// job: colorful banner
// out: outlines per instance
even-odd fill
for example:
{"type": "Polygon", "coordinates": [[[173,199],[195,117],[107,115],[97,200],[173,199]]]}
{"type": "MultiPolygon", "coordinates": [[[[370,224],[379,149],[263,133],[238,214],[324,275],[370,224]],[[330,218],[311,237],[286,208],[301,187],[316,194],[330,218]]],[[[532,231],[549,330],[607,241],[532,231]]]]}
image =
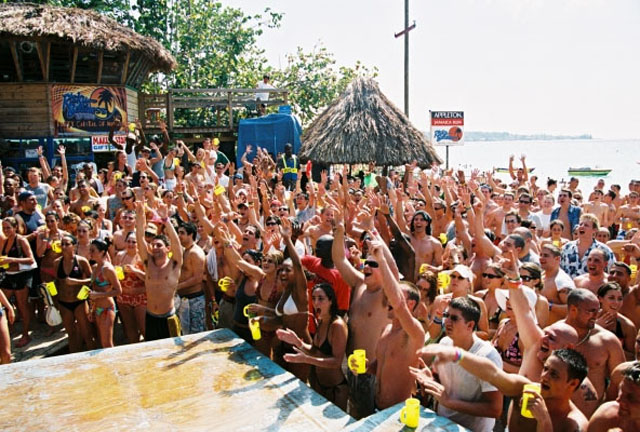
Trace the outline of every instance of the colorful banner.
{"type": "Polygon", "coordinates": [[[124,87],[77,85],[51,85],[52,109],[54,124],[54,132],[55,136],[76,135],[89,135],[97,133],[108,133],[114,121],[121,120],[127,121],[126,104],[126,92],[124,87]]]}
{"type": "Polygon", "coordinates": [[[464,145],[464,112],[460,111],[430,111],[431,119],[431,144],[434,145],[444,146],[455,145],[464,145]]]}

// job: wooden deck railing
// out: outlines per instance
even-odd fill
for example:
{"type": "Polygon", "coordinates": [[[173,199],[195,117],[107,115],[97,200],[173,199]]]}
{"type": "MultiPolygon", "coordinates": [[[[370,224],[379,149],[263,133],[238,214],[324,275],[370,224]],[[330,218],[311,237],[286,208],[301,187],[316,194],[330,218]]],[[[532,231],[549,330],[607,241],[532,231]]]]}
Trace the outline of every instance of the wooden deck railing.
{"type": "Polygon", "coordinates": [[[257,115],[259,104],[274,106],[288,104],[288,91],[283,89],[231,88],[227,89],[217,88],[210,89],[171,89],[165,94],[139,94],[139,114],[144,122],[145,129],[152,132],[158,129],[158,121],[161,117],[165,118],[169,132],[184,133],[203,133],[232,132],[237,128],[234,122],[234,111],[245,110],[248,117],[257,115]],[[256,101],[256,93],[269,93],[269,101],[256,101]],[[175,119],[191,117],[190,125],[175,119]]]}

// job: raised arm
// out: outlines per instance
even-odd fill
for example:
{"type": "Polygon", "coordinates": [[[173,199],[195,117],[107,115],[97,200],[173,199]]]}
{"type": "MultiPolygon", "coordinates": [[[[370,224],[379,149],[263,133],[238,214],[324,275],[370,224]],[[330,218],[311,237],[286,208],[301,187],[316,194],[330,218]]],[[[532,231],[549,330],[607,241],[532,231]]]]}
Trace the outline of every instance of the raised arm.
{"type": "Polygon", "coordinates": [[[136,237],[138,248],[138,253],[142,261],[145,262],[148,258],[148,246],[146,242],[144,233],[146,226],[146,220],[145,216],[144,202],[141,200],[136,202],[136,212],[139,217],[136,217],[136,237]]]}
{"type": "Polygon", "coordinates": [[[120,128],[122,122],[118,121],[114,121],[110,129],[108,136],[109,143],[119,150],[124,150],[124,146],[118,143],[114,138],[114,134],[115,130],[120,128]]]}
{"type": "Polygon", "coordinates": [[[167,234],[170,241],[170,250],[172,254],[171,259],[175,261],[178,266],[182,266],[183,262],[183,249],[176,231],[171,221],[168,216],[168,207],[163,203],[159,203],[157,211],[158,216],[162,219],[163,224],[165,228],[165,233],[167,234]]]}
{"type": "Polygon", "coordinates": [[[349,286],[354,287],[361,285],[364,281],[364,275],[353,267],[346,258],[344,243],[344,221],[335,219],[334,238],[332,249],[332,259],[335,266],[338,270],[345,281],[349,286]]]}

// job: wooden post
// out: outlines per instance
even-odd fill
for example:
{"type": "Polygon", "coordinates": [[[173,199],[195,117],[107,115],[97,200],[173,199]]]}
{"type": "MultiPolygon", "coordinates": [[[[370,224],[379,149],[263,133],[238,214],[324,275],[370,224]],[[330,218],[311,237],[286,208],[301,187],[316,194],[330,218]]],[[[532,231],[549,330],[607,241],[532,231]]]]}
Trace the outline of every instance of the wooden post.
{"type": "Polygon", "coordinates": [[[227,99],[228,110],[229,118],[229,129],[232,131],[234,127],[233,122],[232,102],[232,92],[228,92],[227,99]]]}
{"type": "Polygon", "coordinates": [[[404,112],[407,117],[409,117],[409,31],[407,30],[409,26],[409,0],[405,0],[405,17],[404,24],[405,22],[404,47],[404,112]]]}
{"type": "Polygon", "coordinates": [[[167,112],[168,128],[169,132],[173,132],[174,121],[173,102],[173,89],[169,89],[168,93],[166,94],[167,102],[167,112]]]}
{"type": "Polygon", "coordinates": [[[127,52],[123,70],[121,80],[121,84],[125,86],[127,78],[128,73],[128,69],[130,60],[130,50],[127,50],[127,52]]]}
{"type": "Polygon", "coordinates": [[[46,54],[45,69],[46,75],[45,74],[45,79],[48,83],[49,79],[50,66],[51,48],[51,42],[49,41],[46,46],[46,54]]]}
{"type": "Polygon", "coordinates": [[[100,84],[101,82],[102,75],[103,69],[103,59],[104,53],[102,50],[99,52],[98,59],[98,66],[97,79],[97,83],[100,84]]]}
{"type": "Polygon", "coordinates": [[[75,78],[76,68],[78,53],[78,47],[76,46],[75,45],[73,53],[73,57],[71,69],[71,77],[70,82],[73,83],[75,82],[75,78]]]}
{"type": "Polygon", "coordinates": [[[18,77],[18,81],[22,82],[23,80],[23,76],[21,68],[19,62],[16,46],[16,42],[15,41],[11,41],[9,42],[11,53],[13,58],[17,76],[18,77]]]}
{"type": "Polygon", "coordinates": [[[40,64],[43,81],[48,81],[47,76],[46,65],[46,61],[44,57],[45,53],[44,54],[40,42],[36,42],[35,44],[40,64]]]}

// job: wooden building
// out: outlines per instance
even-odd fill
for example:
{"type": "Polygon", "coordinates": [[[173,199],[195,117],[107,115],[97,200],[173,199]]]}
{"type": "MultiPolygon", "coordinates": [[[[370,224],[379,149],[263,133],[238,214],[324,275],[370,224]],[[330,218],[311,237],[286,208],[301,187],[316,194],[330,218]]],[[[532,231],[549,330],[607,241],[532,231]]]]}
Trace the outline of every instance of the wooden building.
{"type": "Polygon", "coordinates": [[[107,134],[114,121],[130,122],[145,114],[139,113],[138,90],[151,73],[160,71],[168,74],[176,65],[175,59],[161,44],[150,38],[141,35],[109,18],[92,11],[23,3],[0,4],[0,159],[4,164],[22,168],[36,163],[38,146],[43,146],[51,164],[57,145],[65,144],[70,164],[94,159],[94,154],[108,150],[106,143],[107,134]]]}

